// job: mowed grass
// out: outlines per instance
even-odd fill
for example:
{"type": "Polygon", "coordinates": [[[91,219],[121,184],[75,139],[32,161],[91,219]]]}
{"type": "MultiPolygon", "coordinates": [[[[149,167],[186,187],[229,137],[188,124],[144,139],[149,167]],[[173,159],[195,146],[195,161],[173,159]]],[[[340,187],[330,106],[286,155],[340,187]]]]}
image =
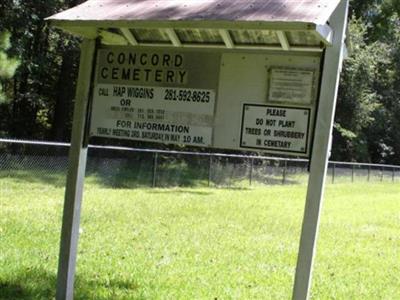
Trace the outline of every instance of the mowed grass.
{"type": "MultiPolygon", "coordinates": [[[[300,185],[259,187],[251,189],[180,188],[166,189],[110,189],[91,181],[85,186],[76,280],[75,299],[290,299],[295,269],[306,188],[300,185]]],[[[328,185],[322,216],[312,289],[312,299],[400,299],[400,185],[396,183],[358,183],[328,185]]],[[[0,299],[54,299],[64,189],[58,184],[2,178],[0,184],[0,299]]]]}

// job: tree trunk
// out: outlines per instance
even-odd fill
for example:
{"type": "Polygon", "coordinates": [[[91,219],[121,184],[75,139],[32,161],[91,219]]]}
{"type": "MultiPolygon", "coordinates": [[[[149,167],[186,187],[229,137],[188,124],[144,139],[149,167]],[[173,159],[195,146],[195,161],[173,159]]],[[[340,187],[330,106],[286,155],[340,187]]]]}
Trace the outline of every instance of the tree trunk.
{"type": "Polygon", "coordinates": [[[72,50],[68,50],[63,53],[61,68],[57,85],[56,97],[56,101],[52,125],[52,139],[58,141],[66,141],[70,127],[72,111],[72,100],[74,96],[76,72],[76,64],[78,56],[76,51],[72,50]]]}

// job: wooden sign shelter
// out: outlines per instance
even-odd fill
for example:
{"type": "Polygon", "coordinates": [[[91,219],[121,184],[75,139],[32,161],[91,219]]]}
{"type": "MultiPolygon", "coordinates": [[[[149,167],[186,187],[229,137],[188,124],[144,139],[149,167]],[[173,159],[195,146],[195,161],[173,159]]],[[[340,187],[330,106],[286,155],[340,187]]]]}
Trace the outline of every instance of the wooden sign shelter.
{"type": "Polygon", "coordinates": [[[296,156],[311,157],[309,181],[292,299],[308,299],[331,137],[338,85],[343,52],[348,5],[348,0],[272,0],[268,1],[220,0],[199,0],[195,1],[173,0],[90,0],[82,4],[48,18],[53,25],[83,38],[72,133],[64,208],[57,286],[57,299],[72,299],[83,186],[89,136],[96,136],[181,144],[195,146],[256,151],[296,156]]]}

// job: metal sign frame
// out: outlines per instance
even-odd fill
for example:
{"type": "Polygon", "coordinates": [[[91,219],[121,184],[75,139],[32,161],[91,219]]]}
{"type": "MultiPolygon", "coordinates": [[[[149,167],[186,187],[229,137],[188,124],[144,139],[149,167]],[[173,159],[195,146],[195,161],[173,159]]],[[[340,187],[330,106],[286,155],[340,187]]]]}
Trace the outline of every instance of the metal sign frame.
{"type": "MultiPolygon", "coordinates": [[[[327,167],[339,79],[342,60],[348,5],[348,0],[342,0],[339,4],[331,17],[330,22],[333,33],[332,46],[326,48],[324,58],[318,109],[317,113],[307,194],[302,227],[292,300],[305,300],[309,298],[312,271],[319,225],[327,167]]],[[[81,45],[81,55],[72,130],[71,145],[69,153],[69,164],[65,194],[58,270],[56,300],[73,299],[74,282],[78,242],[81,207],[87,156],[88,122],[90,108],[91,86],[93,82],[96,48],[96,39],[85,38],[81,45]]]]}

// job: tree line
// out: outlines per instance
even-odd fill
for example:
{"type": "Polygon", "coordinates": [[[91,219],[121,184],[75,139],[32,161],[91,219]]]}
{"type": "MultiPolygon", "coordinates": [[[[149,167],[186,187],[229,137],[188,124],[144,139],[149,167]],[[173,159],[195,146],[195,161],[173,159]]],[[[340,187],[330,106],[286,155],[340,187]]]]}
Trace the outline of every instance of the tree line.
{"type": "MultiPolygon", "coordinates": [[[[38,0],[36,1],[2,1],[0,5],[0,137],[62,141],[68,141],[70,136],[73,102],[79,58],[79,39],[51,27],[44,19],[55,13],[83,2],[79,0],[38,0]]],[[[347,38],[349,49],[349,57],[344,63],[341,79],[334,127],[332,159],[337,160],[400,164],[400,0],[351,0],[350,5],[349,22],[347,38]]]]}

